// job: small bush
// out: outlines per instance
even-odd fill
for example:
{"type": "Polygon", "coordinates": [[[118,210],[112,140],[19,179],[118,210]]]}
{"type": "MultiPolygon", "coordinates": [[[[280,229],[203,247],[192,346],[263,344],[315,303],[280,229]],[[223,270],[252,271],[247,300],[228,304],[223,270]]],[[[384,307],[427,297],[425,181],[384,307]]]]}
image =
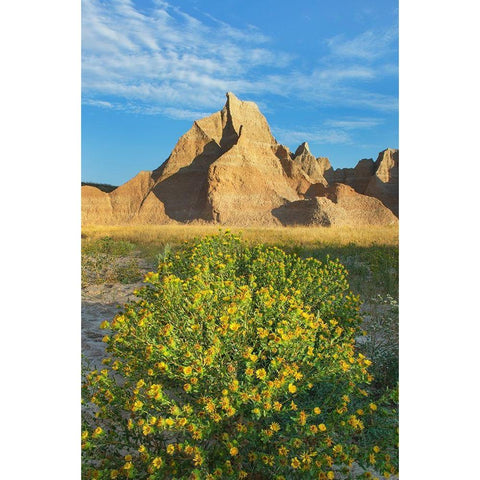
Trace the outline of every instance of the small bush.
{"type": "Polygon", "coordinates": [[[129,256],[136,246],[128,241],[116,240],[110,237],[104,237],[83,246],[81,262],[82,266],[81,272],[82,286],[86,286],[92,284],[100,284],[108,282],[132,283],[141,280],[141,273],[138,260],[129,256]]]}
{"type": "MultiPolygon", "coordinates": [[[[197,241],[176,252],[165,252],[157,272],[147,274],[145,287],[136,292],[140,300],[130,304],[110,322],[103,322],[108,355],[104,370],[89,372],[83,384],[84,407],[82,441],[84,478],[187,479],[243,478],[258,479],[343,478],[354,463],[393,473],[396,469],[395,428],[378,434],[376,415],[387,409],[372,402],[366,390],[372,378],[368,370],[370,360],[356,351],[355,339],[360,330],[359,300],[349,290],[344,267],[338,262],[299,258],[274,247],[248,246],[232,235],[226,233],[197,241]]],[[[355,478],[370,478],[366,472],[355,478]]]]}
{"type": "Polygon", "coordinates": [[[117,256],[121,256],[126,255],[132,252],[136,245],[128,241],[121,240],[117,240],[111,237],[107,236],[91,242],[83,246],[82,251],[85,254],[101,254],[117,256]]]}

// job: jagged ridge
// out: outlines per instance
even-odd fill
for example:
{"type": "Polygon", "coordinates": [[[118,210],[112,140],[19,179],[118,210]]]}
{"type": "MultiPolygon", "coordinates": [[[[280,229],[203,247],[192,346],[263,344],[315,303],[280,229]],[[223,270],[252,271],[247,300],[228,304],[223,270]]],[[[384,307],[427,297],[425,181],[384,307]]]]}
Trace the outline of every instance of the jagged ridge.
{"type": "Polygon", "coordinates": [[[375,163],[370,159],[360,161],[354,169],[332,169],[328,158],[312,156],[307,142],[302,143],[293,155],[287,147],[278,143],[272,135],[267,121],[255,103],[240,100],[229,91],[224,109],[197,121],[178,141],[167,160],[153,172],[143,172],[110,193],[101,192],[93,187],[82,187],[82,222],[115,224],[134,223],[209,222],[237,225],[316,224],[327,225],[337,223],[395,223],[396,217],[383,211],[386,205],[398,214],[398,150],[388,149],[380,153],[375,163]],[[328,186],[340,183],[349,185],[348,202],[330,200],[328,186]],[[322,209],[322,214],[301,215],[302,207],[306,211],[322,209]],[[374,216],[358,214],[363,209],[377,212],[374,216]],[[379,198],[374,202],[364,200],[366,196],[379,198]]]}

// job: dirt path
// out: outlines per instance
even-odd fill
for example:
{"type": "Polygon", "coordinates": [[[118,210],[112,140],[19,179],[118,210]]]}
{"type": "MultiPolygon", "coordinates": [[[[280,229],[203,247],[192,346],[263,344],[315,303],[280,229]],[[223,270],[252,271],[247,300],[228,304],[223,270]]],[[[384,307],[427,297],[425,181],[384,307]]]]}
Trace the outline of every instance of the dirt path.
{"type": "Polygon", "coordinates": [[[122,306],[126,303],[135,299],[134,290],[142,286],[144,282],[139,282],[134,284],[121,284],[117,283],[113,284],[92,285],[82,288],[82,304],[81,309],[82,327],[82,353],[87,361],[90,362],[92,367],[97,368],[101,366],[101,361],[105,355],[105,344],[101,341],[105,334],[99,325],[105,320],[112,320],[122,306]]]}

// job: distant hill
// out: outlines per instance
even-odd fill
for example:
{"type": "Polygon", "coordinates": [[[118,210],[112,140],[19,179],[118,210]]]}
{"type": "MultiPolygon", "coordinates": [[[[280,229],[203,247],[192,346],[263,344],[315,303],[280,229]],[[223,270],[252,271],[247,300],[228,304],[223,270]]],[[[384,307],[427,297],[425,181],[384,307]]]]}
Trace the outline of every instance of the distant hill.
{"type": "Polygon", "coordinates": [[[109,193],[115,190],[118,187],[109,184],[105,184],[89,182],[81,182],[81,186],[90,186],[95,187],[104,192],[109,193]]]}
{"type": "Polygon", "coordinates": [[[166,161],[154,171],[140,171],[135,177],[117,188],[108,185],[86,184],[82,188],[82,223],[87,224],[102,224],[151,223],[156,224],[197,222],[247,226],[252,225],[387,225],[398,223],[398,150],[388,149],[380,152],[376,162],[371,159],[362,159],[355,168],[334,170],[326,157],[314,157],[305,141],[293,153],[273,137],[266,119],[255,103],[238,99],[233,93],[227,93],[227,100],[223,109],[207,117],[195,121],[190,129],[180,138],[166,161]]]}

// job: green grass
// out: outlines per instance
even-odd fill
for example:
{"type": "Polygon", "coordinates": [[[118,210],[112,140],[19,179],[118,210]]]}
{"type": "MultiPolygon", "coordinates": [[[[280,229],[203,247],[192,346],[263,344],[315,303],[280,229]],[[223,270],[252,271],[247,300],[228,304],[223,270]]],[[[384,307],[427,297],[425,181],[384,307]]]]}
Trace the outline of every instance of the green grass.
{"type": "MultiPolygon", "coordinates": [[[[268,235],[268,243],[275,245],[289,252],[293,252],[304,258],[311,257],[324,261],[328,258],[338,259],[347,267],[351,288],[356,293],[367,299],[378,294],[388,295],[398,299],[398,262],[399,252],[398,245],[374,243],[370,245],[360,245],[352,242],[345,244],[323,243],[319,241],[305,240],[296,242],[294,238],[279,237],[275,242],[275,235],[268,235]]],[[[147,236],[144,240],[138,235],[123,237],[115,234],[101,237],[94,235],[88,236],[82,240],[82,254],[91,257],[105,255],[105,262],[110,261],[111,257],[142,258],[154,268],[158,260],[158,256],[166,249],[179,249],[183,243],[182,239],[171,235],[159,236],[154,239],[147,236]]],[[[267,235],[263,233],[261,237],[263,241],[267,235]]],[[[250,238],[249,242],[256,243],[254,239],[250,238]]]]}
{"type": "MultiPolygon", "coordinates": [[[[323,261],[328,257],[341,260],[349,272],[349,279],[352,290],[366,300],[378,294],[391,296],[398,299],[398,227],[375,227],[363,228],[333,227],[329,228],[319,227],[292,227],[286,228],[258,227],[232,228],[233,232],[239,232],[248,243],[263,243],[276,246],[290,252],[296,253],[302,257],[313,257],[323,261]]],[[[140,258],[155,268],[159,257],[165,249],[177,249],[187,240],[206,235],[218,233],[218,226],[206,225],[143,225],[137,226],[87,226],[82,229],[82,253],[87,254],[99,253],[120,256],[140,258]]]]}
{"type": "Polygon", "coordinates": [[[139,264],[139,257],[134,253],[135,246],[133,243],[122,240],[117,240],[107,236],[90,242],[85,242],[82,246],[82,287],[91,284],[114,283],[133,283],[141,280],[142,274],[139,264]]]}

